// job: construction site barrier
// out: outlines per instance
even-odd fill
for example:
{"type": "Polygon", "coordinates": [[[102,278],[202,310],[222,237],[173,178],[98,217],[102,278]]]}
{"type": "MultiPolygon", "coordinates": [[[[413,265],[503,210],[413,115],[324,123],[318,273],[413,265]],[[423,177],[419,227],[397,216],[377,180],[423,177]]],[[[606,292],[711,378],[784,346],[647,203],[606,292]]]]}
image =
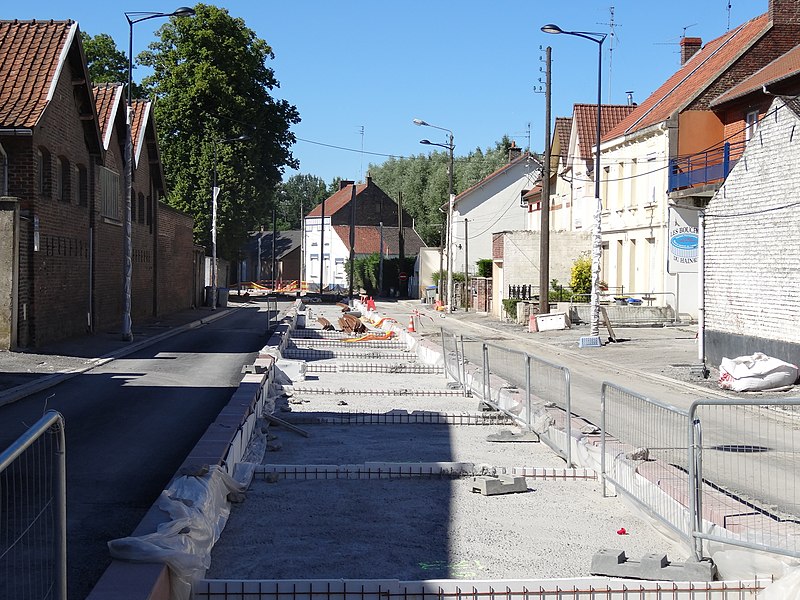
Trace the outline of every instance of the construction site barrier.
{"type": "Polygon", "coordinates": [[[710,555],[705,540],[796,558],[800,557],[800,484],[796,475],[796,465],[800,455],[800,432],[793,421],[800,399],[774,398],[742,399],[706,399],[695,401],[687,411],[651,399],[605,381],[601,393],[601,470],[604,494],[609,483],[682,538],[697,559],[710,555]]]}

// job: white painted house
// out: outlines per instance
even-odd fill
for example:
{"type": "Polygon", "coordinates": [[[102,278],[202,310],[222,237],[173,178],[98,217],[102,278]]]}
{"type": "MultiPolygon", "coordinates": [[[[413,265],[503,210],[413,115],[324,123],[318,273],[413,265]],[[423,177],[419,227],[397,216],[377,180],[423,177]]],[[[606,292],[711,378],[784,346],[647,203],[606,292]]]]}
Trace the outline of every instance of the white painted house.
{"type": "Polygon", "coordinates": [[[527,207],[522,201],[523,196],[534,187],[541,173],[541,164],[531,154],[512,147],[509,162],[457,196],[454,202],[452,227],[453,255],[453,272],[464,272],[467,257],[469,274],[474,275],[476,271],[476,261],[483,259],[492,259],[492,241],[494,232],[525,229],[527,220],[527,207]],[[465,237],[465,220],[467,220],[465,237]]]}

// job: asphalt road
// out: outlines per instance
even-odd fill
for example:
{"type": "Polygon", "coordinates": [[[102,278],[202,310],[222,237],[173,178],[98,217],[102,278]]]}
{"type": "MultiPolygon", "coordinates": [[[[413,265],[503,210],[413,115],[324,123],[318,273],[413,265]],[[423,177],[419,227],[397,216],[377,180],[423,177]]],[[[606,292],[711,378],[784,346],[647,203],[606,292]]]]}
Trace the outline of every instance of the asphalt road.
{"type": "Polygon", "coordinates": [[[230,398],[241,379],[241,366],[252,362],[256,352],[266,344],[267,314],[263,306],[242,307],[221,319],[173,337],[83,374],[41,393],[0,408],[0,447],[5,447],[37,420],[45,408],[54,408],[65,416],[67,459],[68,577],[69,599],[84,599],[110,562],[106,541],[129,535],[169,482],[191,449],[230,398]]]}

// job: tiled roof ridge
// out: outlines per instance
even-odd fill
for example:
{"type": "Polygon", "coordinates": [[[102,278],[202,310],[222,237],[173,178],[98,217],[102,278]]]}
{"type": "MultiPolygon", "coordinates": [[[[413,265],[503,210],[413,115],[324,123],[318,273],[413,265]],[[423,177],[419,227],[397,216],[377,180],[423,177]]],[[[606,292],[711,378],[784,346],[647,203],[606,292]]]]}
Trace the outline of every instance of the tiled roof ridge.
{"type": "Polygon", "coordinates": [[[75,21],[71,19],[58,20],[56,19],[0,19],[0,24],[6,23],[7,24],[21,25],[30,24],[34,25],[37,24],[62,24],[71,25],[75,23],[75,21]]]}
{"type": "MultiPolygon", "coordinates": [[[[615,137],[628,134],[632,132],[655,111],[701,69],[705,66],[731,43],[735,40],[752,25],[758,21],[766,18],[766,12],[743,23],[737,27],[709,41],[683,65],[662,83],[659,87],[650,97],[654,95],[674,77],[679,74],[682,70],[686,69],[686,73],[667,90],[658,97],[651,105],[647,107],[637,119],[622,131],[615,134],[615,137]]],[[[713,73],[717,76],[718,70],[713,73]]],[[[646,99],[643,105],[648,104],[646,99]]]]}
{"type": "Polygon", "coordinates": [[[525,151],[518,157],[506,163],[471,186],[456,196],[453,202],[457,202],[463,197],[470,193],[481,186],[488,181],[498,176],[515,165],[531,159],[537,166],[541,166],[540,161],[529,151],[525,151]]]}
{"type": "Polygon", "coordinates": [[[737,84],[722,93],[710,102],[710,107],[718,106],[727,102],[741,98],[754,91],[759,90],[763,87],[779,82],[798,73],[800,69],[800,44],[771,61],[737,84]]]}

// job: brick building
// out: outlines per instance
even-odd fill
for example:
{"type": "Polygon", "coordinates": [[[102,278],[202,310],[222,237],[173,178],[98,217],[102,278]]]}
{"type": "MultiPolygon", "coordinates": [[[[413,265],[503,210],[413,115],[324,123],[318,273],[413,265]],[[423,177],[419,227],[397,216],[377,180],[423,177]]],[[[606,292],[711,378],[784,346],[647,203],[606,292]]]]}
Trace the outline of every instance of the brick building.
{"type": "Polygon", "coordinates": [[[800,187],[800,150],[795,133],[800,127],[800,106],[796,100],[800,88],[800,49],[795,47],[710,103],[732,135],[744,137],[747,142],[742,156],[702,214],[704,255],[701,265],[704,305],[701,333],[704,344],[704,362],[718,367],[723,356],[733,357],[761,352],[798,365],[800,358],[800,273],[796,267],[800,258],[800,220],[795,199],[800,187]]]}
{"type": "MultiPolygon", "coordinates": [[[[382,222],[384,231],[384,256],[398,256],[400,252],[400,206],[367,176],[365,184],[356,184],[352,181],[341,181],[339,190],[309,212],[304,219],[304,275],[312,289],[318,289],[321,276],[323,288],[334,286],[341,290],[347,286],[345,266],[350,254],[349,227],[352,221],[356,231],[355,254],[361,256],[380,251],[380,226],[382,222]]],[[[418,251],[424,244],[413,227],[413,219],[404,209],[402,213],[403,251],[410,270],[418,251]]]]}
{"type": "MultiPolygon", "coordinates": [[[[13,240],[6,239],[0,257],[0,300],[0,348],[33,347],[76,335],[121,327],[122,303],[122,239],[125,121],[125,101],[122,85],[91,86],[77,23],[70,21],[0,21],[0,154],[3,158],[2,218],[9,227],[13,240]]],[[[133,127],[135,164],[132,205],[132,315],[134,322],[162,313],[158,298],[169,296],[189,272],[187,286],[192,286],[191,220],[170,214],[164,218],[174,223],[169,260],[160,268],[158,258],[159,199],[165,194],[150,103],[135,102],[133,127]],[[169,289],[156,287],[156,280],[172,281],[169,289]],[[177,264],[182,255],[190,268],[177,264]]],[[[191,301],[171,298],[163,304],[175,310],[190,307],[191,301]]]]}

